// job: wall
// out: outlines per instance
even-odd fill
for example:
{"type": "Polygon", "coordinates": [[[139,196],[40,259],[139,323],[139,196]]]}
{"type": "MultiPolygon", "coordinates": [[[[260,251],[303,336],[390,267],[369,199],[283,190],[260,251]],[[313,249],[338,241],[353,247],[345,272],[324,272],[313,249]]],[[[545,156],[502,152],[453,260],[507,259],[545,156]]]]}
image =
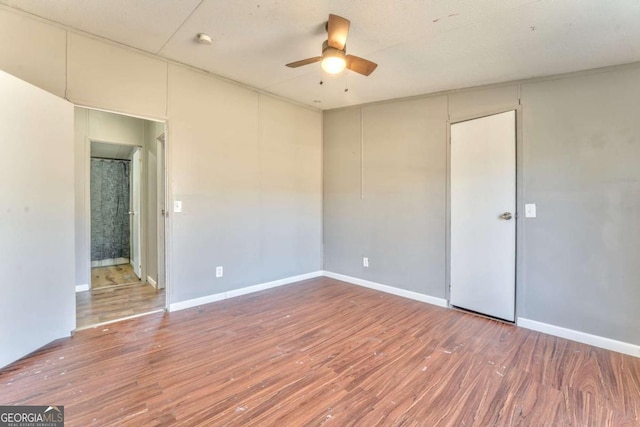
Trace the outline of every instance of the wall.
{"type": "Polygon", "coordinates": [[[170,151],[173,198],[183,202],[183,212],[173,215],[173,246],[171,264],[173,283],[179,278],[180,285],[172,288],[172,300],[180,301],[310,272],[321,270],[321,114],[295,106],[172,64],[169,69],[169,131],[168,146],[170,151]],[[215,279],[215,266],[224,266],[224,277],[215,279]]]}
{"type": "MultiPolygon", "coordinates": [[[[184,203],[184,213],[170,216],[171,228],[169,238],[173,244],[168,254],[170,302],[177,302],[322,269],[322,169],[322,116],[320,112],[285,102],[207,74],[169,63],[163,59],[27,18],[19,12],[0,6],[0,68],[79,105],[168,121],[167,153],[170,194],[184,203]],[[217,264],[225,267],[225,277],[216,280],[212,271],[217,264]]],[[[85,208],[80,202],[76,207],[76,229],[86,229],[87,218],[80,213],[85,208]]],[[[78,251],[88,254],[85,239],[77,232],[78,251]]],[[[76,196],[83,193],[85,183],[76,180],[76,196]]],[[[89,283],[78,270],[78,284],[89,283]]],[[[80,176],[84,167],[76,162],[76,176],[80,176]]],[[[76,149],[80,150],[81,141],[76,138],[76,149]]],[[[86,261],[79,255],[78,266],[86,261]]]]}
{"type": "Polygon", "coordinates": [[[522,316],[631,343],[640,344],[640,262],[640,172],[640,67],[594,75],[522,85],[522,97],[524,121],[524,190],[526,199],[538,204],[538,218],[526,222],[524,248],[525,261],[522,294],[522,316]]]}
{"type": "Polygon", "coordinates": [[[325,269],[331,271],[444,299],[445,248],[446,157],[447,111],[446,96],[400,102],[395,102],[327,112],[324,119],[325,151],[324,159],[325,193],[324,220],[325,269]],[[362,257],[369,257],[369,268],[363,268],[362,257]]]}
{"type": "Polygon", "coordinates": [[[447,284],[445,259],[447,155],[446,121],[482,116],[521,105],[519,155],[520,190],[519,211],[523,212],[524,202],[537,204],[538,218],[519,219],[519,273],[517,311],[518,317],[633,344],[640,344],[640,287],[637,283],[640,276],[640,239],[634,231],[640,229],[640,73],[639,65],[580,74],[357,107],[325,112],[324,129],[324,233],[326,270],[437,297],[445,297],[447,284]],[[362,256],[370,256],[370,268],[362,269],[362,256]]]}

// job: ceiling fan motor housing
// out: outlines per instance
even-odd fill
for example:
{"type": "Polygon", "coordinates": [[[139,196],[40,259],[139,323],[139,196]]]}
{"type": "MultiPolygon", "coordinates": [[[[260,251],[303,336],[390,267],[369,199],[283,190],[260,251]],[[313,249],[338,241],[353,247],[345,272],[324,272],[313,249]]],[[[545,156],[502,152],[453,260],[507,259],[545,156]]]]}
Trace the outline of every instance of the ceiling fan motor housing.
{"type": "Polygon", "coordinates": [[[345,56],[346,54],[346,46],[345,44],[344,49],[341,50],[330,46],[329,47],[328,40],[323,41],[322,50],[322,56],[345,56]]]}

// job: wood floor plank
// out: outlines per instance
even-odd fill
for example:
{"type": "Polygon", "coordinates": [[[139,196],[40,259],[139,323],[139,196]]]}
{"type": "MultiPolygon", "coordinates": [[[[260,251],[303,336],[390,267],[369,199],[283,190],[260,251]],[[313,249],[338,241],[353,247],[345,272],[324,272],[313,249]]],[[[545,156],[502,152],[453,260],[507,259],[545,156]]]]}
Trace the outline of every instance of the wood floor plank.
{"type": "Polygon", "coordinates": [[[328,279],[321,278],[172,313],[160,313],[80,331],[69,339],[59,340],[0,371],[0,401],[4,404],[64,404],[68,426],[142,425],[231,426],[541,426],[640,426],[640,359],[584,345],[453,310],[444,309],[328,279]]]}
{"type": "Polygon", "coordinates": [[[76,293],[76,328],[81,329],[103,323],[164,309],[165,305],[165,290],[155,288],[148,284],[139,282],[132,284],[104,287],[76,293]]]}

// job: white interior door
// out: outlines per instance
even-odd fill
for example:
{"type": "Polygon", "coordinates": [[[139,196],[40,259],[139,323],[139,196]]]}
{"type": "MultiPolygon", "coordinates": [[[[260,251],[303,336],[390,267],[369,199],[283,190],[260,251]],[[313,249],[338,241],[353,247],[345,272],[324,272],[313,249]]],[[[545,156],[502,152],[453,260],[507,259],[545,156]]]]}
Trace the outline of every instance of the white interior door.
{"type": "Polygon", "coordinates": [[[74,112],[72,104],[6,73],[0,72],[0,231],[0,368],[56,339],[69,335],[75,327],[74,184],[74,137],[73,128],[74,112]]]}
{"type": "Polygon", "coordinates": [[[451,125],[451,246],[450,303],[456,306],[514,322],[515,310],[515,244],[516,230],[515,226],[516,190],[516,111],[502,113],[451,125]]]}
{"type": "Polygon", "coordinates": [[[141,194],[142,169],[141,154],[141,148],[136,148],[133,153],[131,164],[131,198],[130,217],[131,239],[131,257],[130,262],[136,275],[140,278],[142,277],[141,248],[141,194]]]}
{"type": "Polygon", "coordinates": [[[157,285],[158,289],[164,289],[166,285],[165,272],[165,226],[166,216],[165,193],[165,154],[164,133],[162,138],[157,139],[157,198],[158,204],[157,211],[158,215],[157,230],[158,237],[157,242],[158,264],[158,278],[157,285]]]}

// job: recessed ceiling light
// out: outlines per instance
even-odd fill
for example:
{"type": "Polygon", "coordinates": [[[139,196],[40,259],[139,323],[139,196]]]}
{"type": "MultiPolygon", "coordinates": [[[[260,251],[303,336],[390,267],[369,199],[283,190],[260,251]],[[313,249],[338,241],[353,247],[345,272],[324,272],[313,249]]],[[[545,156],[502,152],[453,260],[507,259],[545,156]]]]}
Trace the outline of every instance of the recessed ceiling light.
{"type": "Polygon", "coordinates": [[[198,33],[197,35],[197,39],[200,44],[209,45],[213,44],[212,43],[212,40],[210,36],[204,33],[198,33]]]}

